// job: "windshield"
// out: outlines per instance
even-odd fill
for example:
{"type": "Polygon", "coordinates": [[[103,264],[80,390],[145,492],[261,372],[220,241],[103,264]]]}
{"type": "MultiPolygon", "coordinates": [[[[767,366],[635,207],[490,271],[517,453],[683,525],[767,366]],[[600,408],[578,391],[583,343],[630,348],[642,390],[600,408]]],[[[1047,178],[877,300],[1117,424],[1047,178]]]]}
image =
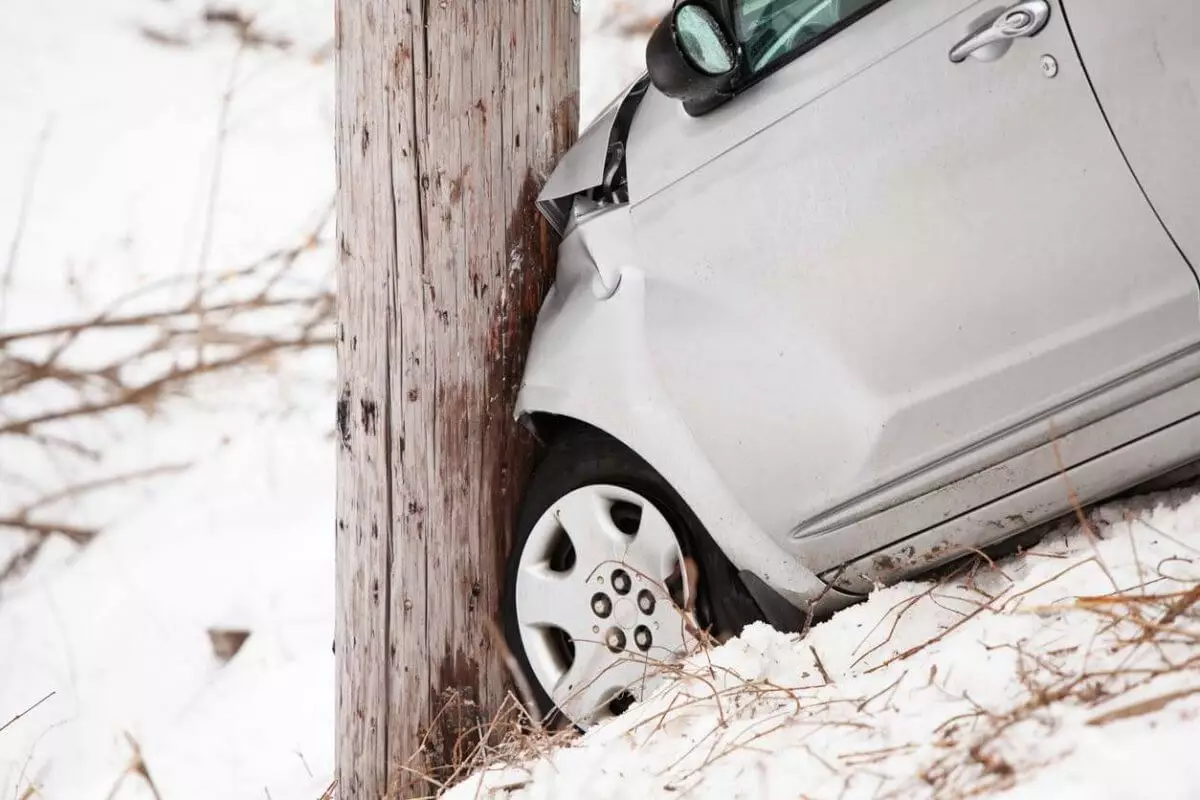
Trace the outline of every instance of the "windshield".
{"type": "MultiPolygon", "coordinates": [[[[738,35],[753,71],[758,72],[782,56],[804,45],[838,23],[843,17],[842,0],[742,0],[737,5],[737,25],[738,35]]],[[[862,1],[851,5],[862,6],[862,1]]]]}

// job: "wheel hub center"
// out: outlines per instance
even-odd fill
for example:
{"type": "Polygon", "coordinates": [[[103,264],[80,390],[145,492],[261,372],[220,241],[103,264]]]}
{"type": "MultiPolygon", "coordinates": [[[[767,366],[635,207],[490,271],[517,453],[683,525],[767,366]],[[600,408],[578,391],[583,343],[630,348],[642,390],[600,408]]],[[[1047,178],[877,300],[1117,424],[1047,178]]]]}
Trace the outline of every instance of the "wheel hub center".
{"type": "Polygon", "coordinates": [[[638,610],[634,601],[628,598],[621,598],[615,604],[613,617],[616,624],[621,627],[627,629],[635,626],[638,618],[638,610]]]}

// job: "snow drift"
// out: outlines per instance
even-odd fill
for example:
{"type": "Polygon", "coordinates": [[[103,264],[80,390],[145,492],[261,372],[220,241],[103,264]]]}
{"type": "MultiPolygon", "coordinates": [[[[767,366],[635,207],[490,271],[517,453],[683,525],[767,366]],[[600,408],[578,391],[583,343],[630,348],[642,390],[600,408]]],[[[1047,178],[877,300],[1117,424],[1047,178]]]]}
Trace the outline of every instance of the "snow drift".
{"type": "Polygon", "coordinates": [[[1200,762],[1189,757],[1200,708],[1200,499],[1181,491],[1095,510],[1082,525],[1064,525],[1026,552],[993,563],[977,556],[936,581],[910,582],[875,591],[866,602],[844,610],[800,638],[755,624],[733,641],[660,668],[662,685],[650,699],[575,741],[537,754],[524,763],[496,766],[456,786],[449,797],[584,798],[797,798],[963,797],[1008,792],[1014,797],[1200,797],[1200,762]]]}

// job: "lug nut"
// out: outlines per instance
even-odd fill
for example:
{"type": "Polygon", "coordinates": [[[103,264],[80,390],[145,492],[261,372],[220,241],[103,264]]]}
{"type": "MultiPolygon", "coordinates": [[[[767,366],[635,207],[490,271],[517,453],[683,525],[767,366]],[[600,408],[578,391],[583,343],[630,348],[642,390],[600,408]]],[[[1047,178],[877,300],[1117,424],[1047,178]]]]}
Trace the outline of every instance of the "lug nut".
{"type": "Polygon", "coordinates": [[[652,636],[650,630],[646,626],[642,625],[635,630],[634,636],[635,642],[639,649],[644,652],[648,650],[652,644],[652,636]]]}
{"type": "Polygon", "coordinates": [[[614,627],[609,629],[606,635],[605,642],[607,647],[614,653],[618,653],[624,650],[626,643],[626,638],[624,633],[619,629],[614,627]]]}
{"type": "Polygon", "coordinates": [[[642,613],[649,615],[654,613],[656,602],[651,590],[644,589],[639,592],[638,599],[638,606],[642,613]]]}
{"type": "Polygon", "coordinates": [[[611,577],[613,589],[620,595],[625,595],[631,590],[631,577],[623,570],[618,569],[613,572],[611,577]]]}
{"type": "Polygon", "coordinates": [[[606,618],[611,614],[612,608],[612,603],[609,597],[603,593],[598,592],[591,598],[591,607],[594,613],[601,618],[606,618]]]}

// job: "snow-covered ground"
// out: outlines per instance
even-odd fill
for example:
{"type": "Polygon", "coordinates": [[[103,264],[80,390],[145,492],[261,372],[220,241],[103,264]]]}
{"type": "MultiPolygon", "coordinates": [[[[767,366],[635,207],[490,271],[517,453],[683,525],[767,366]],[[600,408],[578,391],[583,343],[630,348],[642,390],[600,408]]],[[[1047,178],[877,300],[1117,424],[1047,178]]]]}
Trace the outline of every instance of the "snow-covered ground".
{"type": "Polygon", "coordinates": [[[957,798],[991,793],[1024,798],[1194,798],[1200,796],[1200,762],[1191,759],[1200,723],[1200,495],[1180,491],[1093,511],[1086,528],[1067,524],[1025,553],[990,565],[982,560],[940,580],[893,585],[815,627],[802,639],[756,624],[738,638],[665,670],[662,687],[652,698],[573,743],[547,750],[531,747],[528,762],[483,773],[457,786],[452,800],[501,796],[517,798],[957,798]]]}
{"type": "MultiPolygon", "coordinates": [[[[41,425],[36,439],[3,426],[120,394],[120,387],[196,366],[197,342],[161,336],[191,325],[203,334],[205,363],[267,331],[290,337],[311,306],[256,308],[241,316],[178,314],[160,324],[88,332],[53,362],[68,370],[11,393],[9,367],[46,358],[60,337],[5,343],[5,334],[95,317],[128,317],[187,305],[201,285],[215,304],[254,296],[265,273],[231,274],[282,249],[265,267],[288,266],[270,296],[318,300],[331,289],[328,205],[333,192],[331,0],[54,0],[11,0],[0,26],[0,400],[0,519],[24,523],[0,531],[0,798],[298,798],[316,800],[332,780],[333,718],[333,356],[317,324],[309,341],[94,412],[41,425]],[[233,659],[219,657],[209,633],[222,630],[250,633],[233,659]],[[131,368],[111,373],[106,365],[163,340],[131,368]],[[239,10],[251,27],[212,10],[239,10]]],[[[1200,701],[1191,695],[1198,622],[1186,602],[1200,578],[1200,501],[1171,496],[1172,507],[1102,511],[1098,546],[1079,530],[1050,538],[1028,555],[932,584],[896,586],[814,628],[801,642],[760,627],[679,667],[661,695],[616,721],[529,763],[466,782],[455,797],[507,782],[528,797],[959,796],[976,788],[1055,797],[1200,797],[1200,765],[1187,757],[1200,701]]],[[[584,0],[583,113],[586,121],[638,73],[647,24],[670,0],[584,0]]]]}
{"type": "MultiPolygon", "coordinates": [[[[0,733],[0,796],[102,799],[125,776],[117,798],[147,797],[145,780],[127,772],[135,740],[163,797],[317,797],[330,776],[333,464],[329,443],[333,353],[320,347],[279,362],[202,379],[156,404],[79,417],[44,430],[95,450],[95,457],[0,434],[0,517],[65,488],[150,468],[190,464],[189,469],[64,498],[36,509],[31,520],[99,527],[102,532],[83,549],[62,535],[34,536],[12,529],[0,531],[0,572],[14,552],[44,541],[30,569],[0,585],[0,725],[47,694],[49,699],[0,733]],[[247,629],[252,634],[237,658],[225,665],[212,653],[209,628],[247,629]]],[[[5,6],[0,42],[0,265],[12,265],[0,330],[15,331],[89,318],[133,290],[147,293],[113,311],[118,314],[160,309],[183,299],[199,274],[217,277],[313,232],[332,198],[332,64],[320,54],[329,37],[330,0],[261,4],[260,28],[295,42],[286,52],[272,46],[243,47],[228,25],[203,23],[201,2],[17,0],[5,6]]],[[[83,336],[66,356],[80,370],[121,355],[146,331],[83,336]]],[[[0,399],[1,420],[70,405],[73,395],[42,381],[36,391],[0,399]]],[[[329,260],[319,246],[304,256],[291,279],[319,284],[329,280],[329,260]]],[[[40,358],[47,343],[31,341],[20,353],[40,358]]],[[[188,356],[177,348],[163,358],[182,363],[188,356]]]]}

